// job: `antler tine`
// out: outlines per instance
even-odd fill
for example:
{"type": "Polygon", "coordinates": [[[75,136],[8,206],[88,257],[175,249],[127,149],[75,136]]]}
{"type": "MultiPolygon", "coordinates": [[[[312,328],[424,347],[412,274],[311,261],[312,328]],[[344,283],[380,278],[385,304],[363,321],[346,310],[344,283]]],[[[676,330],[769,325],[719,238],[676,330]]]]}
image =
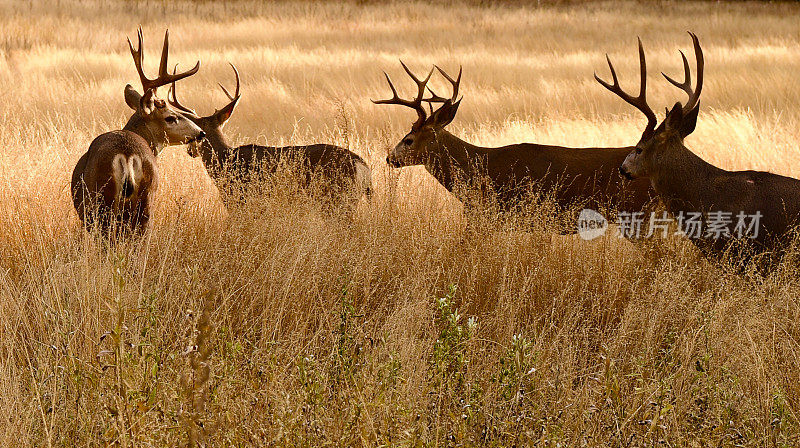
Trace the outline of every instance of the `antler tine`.
{"type": "Polygon", "coordinates": [[[694,90],[692,87],[690,67],[687,59],[683,51],[680,51],[684,68],[684,82],[680,83],[662,72],[662,75],[672,84],[687,93],[688,97],[687,103],[684,107],[685,111],[691,110],[696,107],[699,101],[700,92],[702,88],[704,60],[697,36],[693,32],[688,32],[692,38],[697,62],[698,77],[697,86],[694,90]]]}
{"type": "MultiPolygon", "coordinates": [[[[195,116],[199,116],[195,111],[189,108],[184,106],[178,101],[176,93],[176,84],[174,80],[170,86],[168,93],[167,100],[169,104],[178,109],[182,112],[190,114],[195,116]]],[[[173,74],[177,72],[178,63],[176,64],[173,70],[173,74]]]]}
{"type": "Polygon", "coordinates": [[[431,95],[431,97],[422,100],[429,103],[443,103],[449,100],[447,99],[449,98],[445,98],[438,95],[428,86],[426,86],[431,95]]]}
{"type": "MultiPolygon", "coordinates": [[[[416,98],[412,102],[418,105],[419,109],[424,112],[424,109],[421,104],[424,100],[423,97],[426,88],[431,89],[426,86],[432,76],[434,69],[432,68],[423,81],[417,78],[403,62],[404,61],[400,60],[401,65],[410,77],[414,80],[418,87],[418,92],[416,98]]],[[[424,116],[420,116],[420,120],[424,122],[425,118],[424,116]]],[[[432,95],[434,93],[431,91],[432,95]]]]}
{"type": "Polygon", "coordinates": [[[161,63],[159,69],[159,74],[157,79],[153,80],[155,88],[180,80],[197,73],[200,67],[200,61],[198,60],[194,67],[186,72],[169,74],[167,65],[169,44],[169,33],[166,29],[162,52],[161,63]]]}
{"type": "Polygon", "coordinates": [[[431,77],[434,71],[433,67],[424,80],[418,79],[408,67],[404,64],[402,60],[399,61],[406,72],[415,82],[424,94],[424,88],[427,84],[431,77]]]}
{"type": "Polygon", "coordinates": [[[200,61],[198,61],[194,67],[186,72],[169,74],[168,71],[168,54],[169,46],[168,39],[169,37],[167,29],[165,35],[161,58],[159,66],[158,77],[154,79],[147,78],[143,70],[143,33],[140,26],[137,33],[138,39],[138,49],[134,49],[129,38],[128,41],[131,53],[144,90],[156,89],[161,86],[169,84],[197,73],[200,67],[200,61]]]}
{"type": "Polygon", "coordinates": [[[217,83],[229,99],[230,101],[234,101],[240,98],[240,80],[239,73],[235,66],[229,62],[229,64],[233,69],[235,74],[236,80],[236,86],[235,95],[232,96],[224,86],[220,83],[217,83]]]}
{"type": "Polygon", "coordinates": [[[686,106],[686,110],[692,110],[699,104],[699,100],[703,85],[704,62],[704,58],[701,46],[700,46],[698,37],[693,32],[688,32],[692,39],[696,58],[697,80],[694,94],[690,96],[686,106]]]}
{"type": "Polygon", "coordinates": [[[682,58],[684,69],[684,82],[680,83],[669,76],[662,72],[662,76],[664,76],[670,83],[684,91],[691,97],[692,93],[691,84],[691,76],[689,64],[687,59],[683,51],[679,50],[682,58]]]}
{"type": "Polygon", "coordinates": [[[403,100],[399,97],[395,88],[388,74],[384,70],[384,75],[388,83],[393,95],[393,97],[389,99],[377,100],[370,100],[375,104],[397,104],[411,107],[411,102],[407,100],[403,100]]]}
{"type": "Polygon", "coordinates": [[[143,28],[139,27],[137,33],[138,40],[138,44],[137,49],[134,49],[132,42],[128,37],[127,40],[134,64],[140,78],[140,80],[146,91],[147,82],[149,81],[144,74],[142,66],[143,62],[143,42],[142,29],[143,28]]]}
{"type": "Polygon", "coordinates": [[[400,98],[395,87],[392,82],[388,74],[384,72],[387,81],[392,92],[392,98],[381,100],[371,100],[376,104],[394,104],[401,105],[412,108],[418,113],[418,120],[414,123],[413,127],[421,126],[427,118],[427,113],[422,105],[424,93],[428,83],[433,73],[433,67],[423,81],[416,76],[411,71],[402,61],[399,62],[407,73],[414,81],[417,84],[418,90],[416,97],[412,100],[405,100],[400,98]]]}
{"type": "Polygon", "coordinates": [[[646,101],[646,63],[644,49],[640,38],[638,38],[640,70],[640,86],[639,95],[635,97],[625,92],[620,86],[617,75],[609,56],[605,55],[611,72],[613,85],[604,81],[598,77],[596,73],[594,75],[595,79],[603,86],[643,113],[647,117],[648,121],[647,127],[643,133],[643,136],[650,133],[655,129],[657,122],[655,114],[646,101]]]}
{"type": "Polygon", "coordinates": [[[163,44],[158,74],[159,78],[170,75],[168,73],[168,63],[169,41],[169,30],[166,28],[163,44]]]}
{"type": "Polygon", "coordinates": [[[439,66],[435,65],[434,66],[440,73],[444,77],[452,84],[453,88],[453,93],[451,99],[452,103],[457,101],[458,97],[459,88],[463,71],[463,66],[459,66],[459,72],[455,80],[450,76],[442,69],[439,66]]]}
{"type": "Polygon", "coordinates": [[[639,56],[640,68],[640,90],[639,97],[646,100],[646,90],[647,74],[645,54],[642,43],[641,38],[637,36],[639,56]]]}

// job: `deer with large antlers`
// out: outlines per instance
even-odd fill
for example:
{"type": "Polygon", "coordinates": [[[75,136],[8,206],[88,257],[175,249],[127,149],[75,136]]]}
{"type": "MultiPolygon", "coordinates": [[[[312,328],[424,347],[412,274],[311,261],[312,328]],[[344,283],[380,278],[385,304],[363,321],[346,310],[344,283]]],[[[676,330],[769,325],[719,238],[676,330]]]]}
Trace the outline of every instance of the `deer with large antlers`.
{"type": "MultiPolygon", "coordinates": [[[[714,166],[700,158],[684,146],[683,139],[695,129],[698,114],[700,94],[703,86],[704,57],[697,36],[690,32],[697,61],[697,85],[692,89],[690,69],[685,55],[681,51],[686,81],[680,83],[664,75],[670,83],[685,91],[689,97],[685,104],[677,102],[668,111],[664,120],[657,125],[656,115],[645,100],[645,70],[642,71],[640,95],[634,98],[620,90],[611,62],[613,86],[598,79],[601,84],[641,111],[649,120],[639,141],[620,166],[620,172],[626,177],[634,179],[648,179],[667,209],[683,226],[683,231],[688,234],[686,220],[696,217],[702,228],[692,227],[691,241],[707,254],[718,255],[728,248],[730,240],[754,240],[754,251],[761,252],[781,249],[780,243],[785,243],[793,226],[800,222],[800,180],[761,171],[728,171],[714,166]]],[[[644,59],[642,46],[639,40],[640,57],[644,59]]]]}
{"type": "MultiPolygon", "coordinates": [[[[455,79],[437,66],[433,66],[452,84],[452,97],[444,98],[436,95],[427,85],[433,73],[433,67],[424,79],[420,79],[401,61],[402,67],[417,85],[417,96],[410,100],[400,98],[388,74],[384,73],[392,93],[392,98],[372,101],[377,104],[395,104],[405,106],[415,110],[418,116],[411,129],[389,153],[387,163],[396,168],[420,164],[467,207],[472,207],[471,201],[476,193],[480,196],[488,193],[502,211],[510,211],[533,190],[552,192],[558,205],[564,208],[576,205],[593,208],[608,207],[619,210],[643,210],[651,201],[651,191],[647,182],[625,180],[618,174],[618,167],[632,148],[575,148],[527,143],[514,144],[497,148],[480,147],[469,143],[448,132],[445,128],[454,118],[460,104],[459,92],[462,70],[455,79]],[[431,104],[430,116],[422,103],[431,104]],[[433,102],[441,104],[435,111],[432,106],[433,102]],[[430,93],[430,97],[424,99],[426,88],[430,93]]],[[[570,234],[578,229],[574,228],[562,230],[570,234]]]]}
{"type": "Polygon", "coordinates": [[[302,179],[307,186],[315,175],[321,182],[323,197],[338,209],[346,214],[352,213],[360,198],[365,195],[369,198],[372,191],[371,170],[362,158],[348,149],[328,144],[317,144],[300,146],[275,147],[250,144],[234,147],[230,145],[223,131],[241,97],[239,72],[231,63],[236,79],[236,87],[233,95],[222,84],[218,84],[230,101],[210,115],[202,116],[192,109],[181,104],[178,100],[175,83],[171,86],[168,100],[172,106],[179,110],[205,132],[207,138],[199,145],[189,148],[189,155],[196,158],[200,157],[209,175],[218,183],[222,178],[233,176],[248,183],[257,170],[276,170],[283,159],[301,163],[304,172],[302,179]]]}
{"type": "Polygon", "coordinates": [[[181,73],[168,74],[168,30],[165,34],[158,76],[150,80],[143,71],[143,35],[139,27],[137,50],[128,39],[129,48],[143,88],[143,94],[139,94],[129,83],[125,88],[125,102],[135,111],[122,130],[107,132],[94,139],[88,150],[79,160],[72,174],[72,195],[74,205],[83,224],[89,229],[99,217],[99,226],[105,234],[114,223],[133,229],[146,228],[149,220],[151,197],[157,188],[157,173],[156,156],[165,146],[189,143],[190,147],[198,145],[205,135],[199,127],[156,95],[157,88],[195,74],[199,69],[200,61],[191,70],[181,73]]]}

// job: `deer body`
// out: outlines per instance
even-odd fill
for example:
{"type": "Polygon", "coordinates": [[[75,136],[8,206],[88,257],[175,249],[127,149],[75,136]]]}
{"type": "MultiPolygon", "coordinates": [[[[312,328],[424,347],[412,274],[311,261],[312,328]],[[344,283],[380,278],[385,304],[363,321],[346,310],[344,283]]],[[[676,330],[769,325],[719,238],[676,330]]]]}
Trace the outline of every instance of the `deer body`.
{"type": "Polygon", "coordinates": [[[183,73],[171,75],[167,74],[168,32],[165,36],[158,78],[150,80],[144,74],[142,68],[142,28],[138,30],[139,46],[135,51],[129,40],[130,50],[145,93],[140,95],[131,85],[127,85],[124,91],[126,103],[135,111],[123,129],[102,134],[93,140],[87,152],[80,158],[73,171],[71,183],[73,204],[85,227],[90,228],[98,218],[102,233],[107,233],[114,223],[131,230],[139,230],[147,227],[150,216],[150,202],[157,188],[157,175],[156,156],[166,145],[189,143],[192,147],[204,138],[204,132],[196,125],[156,96],[156,88],[192,75],[199,70],[199,61],[193,69],[183,73]]]}
{"type": "Polygon", "coordinates": [[[234,176],[243,181],[248,182],[256,172],[263,173],[275,172],[282,162],[298,163],[303,167],[305,185],[309,184],[314,176],[320,176],[331,198],[337,195],[349,196],[349,198],[339,197],[340,201],[357,201],[362,194],[371,195],[371,172],[366,163],[360,156],[344,148],[327,144],[319,144],[300,146],[274,147],[248,144],[237,147],[203,152],[202,157],[204,165],[210,176],[216,180],[225,176],[234,176]]]}
{"type": "Polygon", "coordinates": [[[681,51],[685,74],[684,82],[680,83],[665,75],[669,82],[685,91],[690,96],[686,104],[676,103],[658,126],[655,114],[647,103],[645,96],[646,73],[643,46],[639,40],[641,74],[640,96],[633,98],[620,89],[613,67],[609,61],[614,85],[598,80],[601,84],[644,113],[649,121],[639,141],[620,166],[620,173],[631,179],[648,179],[669,213],[676,217],[694,214],[701,217],[701,223],[705,224],[703,231],[690,240],[708,255],[715,256],[723,253],[732,239],[749,237],[754,240],[754,251],[759,252],[771,251],[778,256],[791,235],[792,228],[800,222],[800,180],[762,171],[729,171],[716,167],[696,156],[682,142],[695,129],[699,108],[699,100],[703,82],[704,58],[697,36],[690,32],[697,61],[697,82],[693,89],[688,61],[681,51]],[[760,216],[749,223],[757,227],[747,234],[737,233],[740,215],[744,217],[760,216]],[[709,227],[715,219],[717,231],[709,231],[709,227]]]}
{"type": "Polygon", "coordinates": [[[756,252],[780,250],[782,244],[788,243],[789,231],[800,222],[800,180],[763,171],[730,171],[719,168],[703,160],[683,145],[681,136],[676,128],[683,119],[679,103],[667,117],[668,123],[657,131],[664,139],[657,148],[648,146],[637,156],[643,159],[636,164],[633,159],[638,157],[629,156],[622,164],[622,170],[629,175],[649,180],[668,212],[674,216],[700,213],[707,221],[713,213],[724,213],[732,218],[726,225],[725,234],[690,239],[694,244],[709,255],[721,253],[736,235],[737,215],[742,214],[749,217],[759,215],[757,232],[753,234],[756,252]]]}
{"type": "Polygon", "coordinates": [[[457,186],[462,182],[470,191],[480,191],[483,177],[488,180],[498,205],[502,211],[509,211],[532,190],[537,189],[546,192],[554,191],[554,198],[558,205],[565,208],[578,204],[595,209],[610,205],[625,211],[640,211],[651,201],[651,190],[648,181],[627,181],[618,174],[617,169],[632,148],[573,148],[525,143],[495,148],[479,147],[468,143],[444,130],[438,130],[435,142],[429,146],[425,164],[426,170],[463,203],[469,203],[468,192],[458,191],[457,186]]]}
{"type": "MultiPolygon", "coordinates": [[[[453,86],[453,96],[447,99],[439,97],[432,92],[431,98],[423,98],[428,81],[433,73],[433,68],[424,80],[418,79],[401,60],[401,65],[418,86],[417,97],[412,100],[401,99],[387,74],[386,77],[393,94],[392,99],[373,101],[377,104],[398,104],[416,109],[418,117],[411,130],[390,152],[386,162],[396,168],[422,164],[446,188],[457,196],[468,209],[472,207],[470,196],[479,193],[481,199],[495,200],[501,211],[511,211],[533,190],[553,195],[558,205],[565,208],[577,205],[595,208],[607,207],[622,211],[637,212],[643,210],[654,195],[648,181],[628,182],[619,176],[618,167],[632,148],[573,148],[526,143],[510,145],[498,148],[484,148],[467,143],[444,129],[454,118],[460,102],[457,95],[462,72],[455,80],[437,67],[440,72],[453,86]],[[440,107],[428,115],[421,102],[442,103],[440,107]],[[458,190],[461,185],[467,190],[458,190]]],[[[571,233],[577,231],[577,227],[563,230],[571,233]]]]}
{"type": "Polygon", "coordinates": [[[249,182],[256,173],[272,173],[279,167],[282,161],[286,161],[300,164],[304,172],[301,179],[307,187],[315,176],[320,179],[324,196],[335,205],[345,206],[345,210],[352,210],[363,194],[370,198],[372,191],[371,170],[362,158],[348,149],[328,144],[317,144],[302,146],[273,147],[251,144],[233,147],[229,143],[223,131],[223,127],[231,116],[240,97],[240,83],[238,71],[232,65],[236,78],[236,89],[234,95],[230,95],[226,89],[220,85],[231,101],[221,109],[208,116],[200,116],[195,111],[179,104],[174,83],[171,89],[170,104],[180,110],[192,121],[205,132],[206,138],[201,144],[189,150],[191,157],[200,157],[208,173],[218,184],[221,179],[232,177],[244,182],[249,182]]]}
{"type": "Polygon", "coordinates": [[[146,140],[136,133],[126,130],[105,133],[94,139],[86,153],[81,157],[72,174],[73,205],[87,227],[93,226],[95,218],[100,218],[100,228],[107,231],[115,219],[118,224],[129,224],[133,230],[147,227],[150,216],[150,199],[157,189],[157,168],[155,156],[146,140]],[[90,206],[96,206],[97,210],[86,210],[90,206]]]}

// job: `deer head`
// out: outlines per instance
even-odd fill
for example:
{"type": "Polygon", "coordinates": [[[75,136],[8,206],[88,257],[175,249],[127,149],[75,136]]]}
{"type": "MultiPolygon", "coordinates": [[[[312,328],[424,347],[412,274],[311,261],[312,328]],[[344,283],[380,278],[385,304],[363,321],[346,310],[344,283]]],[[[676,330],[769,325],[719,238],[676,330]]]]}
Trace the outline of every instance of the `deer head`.
{"type": "Polygon", "coordinates": [[[431,157],[430,151],[434,148],[437,137],[437,133],[442,131],[454,118],[459,106],[458,91],[462,73],[461,68],[455,80],[437,66],[433,66],[453,85],[453,93],[451,98],[447,99],[440,97],[433,92],[427,85],[433,73],[433,67],[424,79],[419,80],[401,60],[400,62],[403,68],[417,85],[418,91],[416,97],[411,100],[400,99],[388,74],[384,73],[393,95],[390,99],[372,101],[376,104],[396,104],[412,108],[417,112],[418,118],[412,125],[411,129],[390,152],[387,158],[387,163],[395,167],[425,164],[431,157]],[[430,105],[430,116],[421,103],[426,102],[430,105]],[[423,98],[426,87],[432,96],[428,98],[423,98]],[[440,107],[434,111],[432,105],[434,103],[443,103],[440,107]]]}
{"type": "Polygon", "coordinates": [[[699,109],[699,97],[702,89],[704,61],[702,51],[697,36],[690,32],[693,41],[697,64],[697,73],[698,77],[696,87],[692,90],[690,69],[685,54],[681,51],[684,67],[684,82],[680,83],[662,73],[669,82],[687,93],[689,97],[685,105],[678,102],[668,111],[665,118],[657,127],[655,114],[646,102],[646,62],[641,40],[639,40],[640,74],[640,94],[636,98],[626,93],[620,88],[614,68],[607,56],[613,84],[609,84],[595,75],[596,80],[602,85],[642,112],[648,119],[648,123],[636,147],[626,158],[620,168],[620,173],[630,179],[641,177],[653,178],[660,172],[667,172],[671,163],[678,159],[684,151],[689,151],[683,144],[684,138],[693,132],[695,128],[699,109]]]}
{"type": "MultiPolygon", "coordinates": [[[[222,131],[224,126],[231,116],[241,96],[240,91],[240,78],[239,73],[235,66],[229,63],[234,71],[236,82],[235,95],[231,95],[227,89],[221,84],[218,84],[230,101],[227,104],[210,115],[206,116],[201,116],[193,110],[181,104],[177,97],[175,81],[172,83],[168,95],[168,101],[171,106],[177,109],[205,132],[206,137],[200,145],[190,145],[188,149],[189,156],[197,157],[204,153],[209,154],[216,148],[224,148],[228,147],[225,137],[222,131]]],[[[173,72],[177,72],[177,64],[173,72]]]]}
{"type": "Polygon", "coordinates": [[[129,38],[128,42],[135,66],[139,75],[144,94],[140,94],[129,83],[125,88],[125,102],[136,112],[129,122],[129,126],[140,127],[146,138],[156,149],[168,145],[174,145],[188,143],[192,146],[198,145],[205,137],[205,133],[196,125],[177,110],[171,107],[156,95],[158,87],[166,85],[195,74],[199,70],[200,62],[196,63],[195,67],[185,72],[169,74],[167,66],[168,62],[169,37],[167,29],[165,35],[158,75],[155,79],[149,79],[143,72],[143,36],[141,26],[138,30],[138,46],[135,50],[129,38]]]}

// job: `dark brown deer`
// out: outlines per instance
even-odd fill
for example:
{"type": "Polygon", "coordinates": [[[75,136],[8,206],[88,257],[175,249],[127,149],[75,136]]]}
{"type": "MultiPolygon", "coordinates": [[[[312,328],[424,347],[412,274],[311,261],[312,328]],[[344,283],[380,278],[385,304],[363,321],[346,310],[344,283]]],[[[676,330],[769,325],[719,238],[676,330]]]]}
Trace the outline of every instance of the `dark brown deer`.
{"type": "Polygon", "coordinates": [[[338,210],[351,213],[362,196],[370,197],[372,192],[371,179],[371,170],[361,157],[345,148],[327,144],[318,144],[299,146],[274,147],[251,144],[233,147],[229,143],[223,131],[224,126],[230,118],[241,96],[239,71],[231,63],[236,79],[235,93],[231,95],[225,87],[219,84],[229,101],[225,106],[206,117],[179,103],[174,82],[168,100],[172,106],[179,110],[205,132],[207,138],[199,145],[188,148],[191,157],[201,157],[207,171],[217,184],[223,179],[234,177],[245,182],[251,180],[255,172],[273,171],[279,167],[282,160],[298,163],[303,167],[302,179],[307,186],[313,178],[319,178],[324,199],[329,200],[338,210]]]}
{"type": "MultiPolygon", "coordinates": [[[[552,192],[558,205],[564,208],[576,205],[597,209],[604,207],[629,211],[640,211],[651,201],[651,191],[648,183],[640,181],[628,182],[619,175],[618,167],[633,147],[609,148],[575,148],[527,143],[514,144],[497,148],[479,147],[464,141],[444,129],[454,118],[461,101],[458,97],[462,71],[454,79],[437,66],[433,66],[452,84],[452,96],[446,99],[438,96],[429,89],[431,96],[423,99],[429,81],[433,73],[433,68],[424,79],[420,79],[401,61],[402,67],[417,85],[417,96],[412,100],[401,99],[388,74],[384,73],[393,95],[390,99],[372,101],[377,104],[396,104],[414,109],[418,116],[411,129],[389,153],[387,163],[396,168],[420,164],[468,208],[475,206],[472,202],[476,195],[482,201],[488,194],[501,211],[511,211],[532,191],[552,192]],[[423,106],[424,102],[442,104],[429,115],[423,106]]],[[[568,233],[575,232],[576,226],[563,231],[568,233]]]]}
{"type": "Polygon", "coordinates": [[[133,60],[141,81],[144,94],[139,94],[130,84],[125,87],[125,101],[135,112],[122,130],[107,132],[94,139],[88,150],[79,160],[73,171],[71,185],[74,206],[85,227],[90,228],[97,222],[102,232],[106,234],[114,224],[134,230],[146,228],[149,221],[151,197],[156,190],[158,180],[156,156],[165,146],[188,143],[195,147],[204,137],[204,131],[156,96],[157,88],[195,74],[199,69],[200,63],[190,70],[179,74],[168,74],[168,31],[165,35],[158,77],[154,79],[147,78],[143,70],[142,29],[138,29],[138,49],[134,50],[133,45],[128,41],[133,60]]]}
{"type": "Polygon", "coordinates": [[[645,86],[642,82],[640,98],[633,100],[620,89],[612,66],[613,86],[600,81],[607,88],[644,113],[649,121],[634,150],[630,152],[620,167],[620,172],[628,178],[648,179],[668,210],[686,230],[686,220],[695,217],[701,225],[692,227],[691,241],[709,255],[720,255],[729,248],[728,243],[732,240],[754,240],[753,249],[757,252],[773,251],[778,254],[800,218],[800,180],[761,171],[728,171],[707,163],[684,146],[683,139],[695,129],[699,106],[699,99],[703,84],[704,59],[698,38],[690,32],[697,61],[697,86],[692,90],[689,64],[682,52],[686,80],[681,84],[666,76],[668,81],[684,90],[690,96],[685,104],[678,102],[668,111],[664,120],[657,127],[655,114],[645,100],[645,86]]]}

